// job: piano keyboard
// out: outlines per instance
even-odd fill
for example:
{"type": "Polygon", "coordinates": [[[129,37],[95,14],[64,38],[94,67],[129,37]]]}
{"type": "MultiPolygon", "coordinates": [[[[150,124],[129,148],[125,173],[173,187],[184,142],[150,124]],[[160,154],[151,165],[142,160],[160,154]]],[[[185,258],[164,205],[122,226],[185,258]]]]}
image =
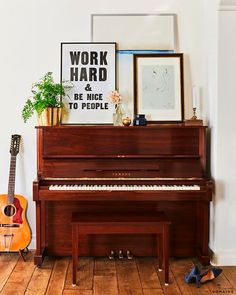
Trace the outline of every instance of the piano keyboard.
{"type": "Polygon", "coordinates": [[[200,186],[196,185],[50,185],[48,190],[55,190],[53,191],[64,190],[83,191],[87,190],[98,191],[96,190],[103,191],[133,191],[142,190],[140,191],[147,190],[200,190],[200,186]]]}

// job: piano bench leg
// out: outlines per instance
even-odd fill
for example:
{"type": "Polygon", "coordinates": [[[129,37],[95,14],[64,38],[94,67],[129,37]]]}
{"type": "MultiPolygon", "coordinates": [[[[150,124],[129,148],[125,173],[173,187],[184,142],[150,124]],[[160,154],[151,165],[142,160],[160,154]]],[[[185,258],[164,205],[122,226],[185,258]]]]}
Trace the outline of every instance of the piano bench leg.
{"type": "Polygon", "coordinates": [[[157,233],[157,244],[158,264],[158,271],[162,271],[163,265],[163,261],[164,263],[164,273],[165,285],[168,285],[169,283],[169,225],[167,224],[162,224],[161,227],[161,232],[157,233]]]}

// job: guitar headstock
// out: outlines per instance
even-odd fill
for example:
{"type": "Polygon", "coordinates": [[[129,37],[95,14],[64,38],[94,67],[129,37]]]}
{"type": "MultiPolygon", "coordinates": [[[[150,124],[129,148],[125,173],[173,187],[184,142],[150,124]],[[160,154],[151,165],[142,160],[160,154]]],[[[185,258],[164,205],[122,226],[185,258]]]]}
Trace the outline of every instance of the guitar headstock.
{"type": "Polygon", "coordinates": [[[19,148],[21,137],[21,135],[19,135],[15,134],[11,136],[11,141],[10,152],[11,156],[16,156],[19,152],[19,148]]]}

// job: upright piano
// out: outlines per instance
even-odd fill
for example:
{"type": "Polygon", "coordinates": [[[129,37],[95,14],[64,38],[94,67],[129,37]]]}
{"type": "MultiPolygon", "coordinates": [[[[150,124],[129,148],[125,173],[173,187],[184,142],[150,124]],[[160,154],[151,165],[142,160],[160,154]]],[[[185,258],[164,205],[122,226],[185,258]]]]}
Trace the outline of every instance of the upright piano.
{"type": "MultiPolygon", "coordinates": [[[[135,126],[126,127],[114,126],[74,126],[68,125],[48,127],[37,127],[37,178],[33,184],[33,198],[36,204],[36,241],[35,264],[40,265],[46,255],[54,255],[58,256],[71,255],[71,218],[72,212],[86,212],[94,214],[106,212],[120,214],[125,212],[146,213],[160,211],[164,211],[171,220],[170,243],[170,255],[176,257],[197,256],[204,265],[209,264],[209,205],[212,198],[212,181],[208,178],[206,166],[206,138],[207,128],[203,126],[186,126],[179,124],[165,125],[135,126]]],[[[156,240],[154,235],[135,235],[89,235],[81,238],[79,251],[80,255],[93,256],[105,256],[109,254],[111,249],[115,251],[122,250],[129,250],[136,256],[150,256],[155,255],[156,240]]]]}

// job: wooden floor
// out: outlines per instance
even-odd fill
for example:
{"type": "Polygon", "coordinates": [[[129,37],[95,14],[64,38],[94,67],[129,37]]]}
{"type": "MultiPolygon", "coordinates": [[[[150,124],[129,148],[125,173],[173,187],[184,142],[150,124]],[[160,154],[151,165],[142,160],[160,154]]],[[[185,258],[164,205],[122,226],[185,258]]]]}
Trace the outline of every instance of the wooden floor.
{"type": "Polygon", "coordinates": [[[190,259],[172,259],[170,265],[170,282],[169,286],[164,286],[163,281],[163,272],[158,272],[156,267],[157,263],[157,259],[148,257],[142,258],[136,258],[132,260],[118,260],[110,261],[106,258],[97,258],[87,257],[79,258],[78,273],[78,282],[79,286],[72,287],[72,268],[71,259],[67,257],[57,258],[46,258],[41,268],[35,268],[33,261],[33,253],[31,252],[26,255],[26,263],[19,258],[17,254],[0,254],[0,294],[13,295],[22,295],[20,294],[35,295],[39,294],[90,295],[153,295],[170,294],[177,295],[182,294],[186,295],[191,294],[236,294],[236,267],[223,267],[223,273],[215,280],[204,285],[197,289],[194,284],[188,284],[184,283],[183,276],[194,266],[194,261],[190,259]]]}

